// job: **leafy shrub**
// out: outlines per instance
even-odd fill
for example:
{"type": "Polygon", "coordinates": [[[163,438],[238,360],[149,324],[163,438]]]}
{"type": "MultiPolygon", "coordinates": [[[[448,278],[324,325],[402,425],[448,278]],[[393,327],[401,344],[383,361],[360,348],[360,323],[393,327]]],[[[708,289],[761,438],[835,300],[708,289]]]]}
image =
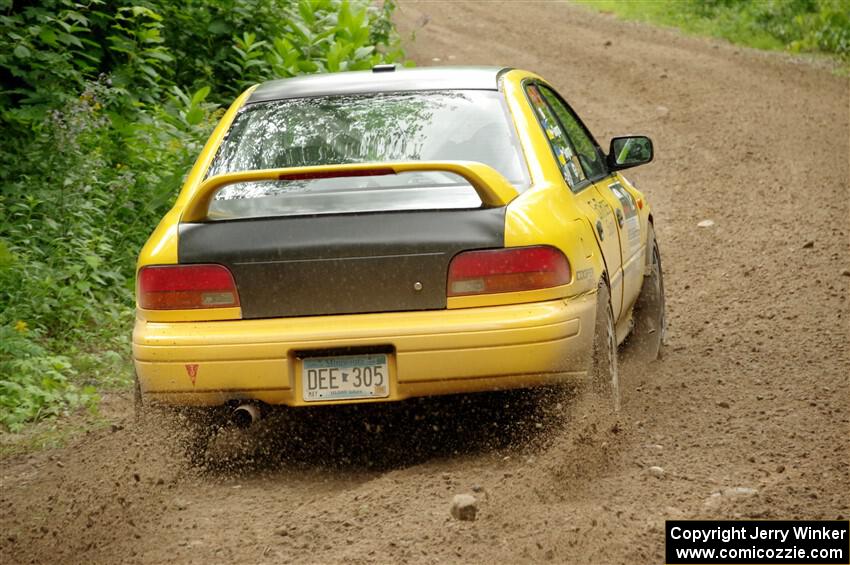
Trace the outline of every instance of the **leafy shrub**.
{"type": "Polygon", "coordinates": [[[8,0],[0,0],[0,77],[4,86],[0,96],[4,121],[30,123],[42,119],[47,112],[79,94],[87,82],[106,72],[116,88],[123,91],[128,100],[156,104],[174,84],[193,92],[210,85],[214,102],[223,103],[254,82],[315,72],[367,69],[377,63],[398,61],[403,57],[390,19],[395,3],[387,0],[378,8],[363,0],[189,0],[178,3],[161,0],[89,0],[85,3],[72,0],[44,0],[37,5],[17,8],[8,0]]]}
{"type": "Polygon", "coordinates": [[[81,389],[68,380],[76,374],[70,361],[66,356],[51,354],[35,340],[28,336],[29,330],[22,321],[14,326],[0,326],[0,424],[14,431],[19,430],[26,421],[57,414],[66,406],[72,407],[93,402],[97,398],[94,387],[88,386],[81,389]]]}
{"type": "Polygon", "coordinates": [[[17,427],[25,420],[57,413],[63,405],[78,404],[91,397],[87,385],[125,384],[130,376],[128,333],[133,319],[132,302],[136,253],[172,202],[187,172],[229,100],[251,83],[303,73],[360,69],[402,58],[390,19],[395,4],[388,0],[379,7],[360,0],[188,0],[179,4],[161,0],[46,0],[26,6],[0,0],[0,124],[5,134],[0,141],[0,349],[0,426],[17,427]]]}

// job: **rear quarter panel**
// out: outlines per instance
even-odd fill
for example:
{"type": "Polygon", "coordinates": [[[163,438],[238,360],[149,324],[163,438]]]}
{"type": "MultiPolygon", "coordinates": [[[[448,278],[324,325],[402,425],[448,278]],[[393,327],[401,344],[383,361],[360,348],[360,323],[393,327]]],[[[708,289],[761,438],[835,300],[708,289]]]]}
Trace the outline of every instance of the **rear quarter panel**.
{"type": "Polygon", "coordinates": [[[557,247],[566,254],[571,266],[572,280],[566,291],[567,296],[595,290],[604,273],[604,262],[589,224],[576,206],[575,198],[564,186],[560,172],[552,155],[550,147],[524,94],[522,82],[531,78],[542,80],[538,75],[526,71],[512,70],[502,77],[502,86],[523,150],[532,182],[531,187],[508,205],[506,217],[505,245],[509,247],[516,246],[545,244],[557,247]]]}

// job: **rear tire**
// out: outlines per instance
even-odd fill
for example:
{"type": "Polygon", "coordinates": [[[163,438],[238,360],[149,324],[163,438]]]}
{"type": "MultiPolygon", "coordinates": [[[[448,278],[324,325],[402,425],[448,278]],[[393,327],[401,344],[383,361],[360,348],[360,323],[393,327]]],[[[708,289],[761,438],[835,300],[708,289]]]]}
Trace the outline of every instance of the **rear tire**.
{"type": "Polygon", "coordinates": [[[134,370],[134,389],[133,393],[134,411],[134,416],[137,421],[142,419],[144,415],[144,410],[143,399],[138,376],[134,370]]]}
{"type": "Polygon", "coordinates": [[[643,362],[650,362],[660,358],[665,340],[666,326],[665,303],[663,277],[660,253],[651,224],[648,235],[649,252],[648,257],[648,271],[644,278],[641,290],[633,310],[633,318],[634,324],[629,342],[637,358],[643,362]]]}
{"type": "Polygon", "coordinates": [[[615,323],[610,298],[610,293],[607,283],[603,282],[598,286],[595,328],[589,375],[591,390],[601,406],[607,411],[618,412],[620,407],[619,380],[615,323]]]}

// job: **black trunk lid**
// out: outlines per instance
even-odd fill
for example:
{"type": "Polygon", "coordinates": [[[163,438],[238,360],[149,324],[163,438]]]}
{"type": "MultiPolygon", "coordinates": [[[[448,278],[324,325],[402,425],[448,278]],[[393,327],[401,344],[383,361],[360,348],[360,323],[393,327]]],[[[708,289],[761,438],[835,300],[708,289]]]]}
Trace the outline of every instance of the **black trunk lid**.
{"type": "Polygon", "coordinates": [[[470,210],[435,210],[269,218],[181,224],[178,242],[179,263],[220,263],[231,269],[239,291],[243,318],[260,318],[441,309],[446,308],[446,281],[448,266],[453,256],[464,250],[504,247],[504,208],[482,208],[470,210]]]}

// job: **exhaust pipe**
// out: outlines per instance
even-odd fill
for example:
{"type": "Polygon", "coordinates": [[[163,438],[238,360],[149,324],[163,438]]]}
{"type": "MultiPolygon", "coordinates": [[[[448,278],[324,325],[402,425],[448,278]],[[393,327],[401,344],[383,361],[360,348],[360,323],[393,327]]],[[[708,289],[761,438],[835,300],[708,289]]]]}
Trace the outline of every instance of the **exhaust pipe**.
{"type": "Polygon", "coordinates": [[[241,404],[233,412],[231,416],[231,420],[234,425],[239,428],[247,428],[261,419],[261,409],[255,404],[241,404]]]}

